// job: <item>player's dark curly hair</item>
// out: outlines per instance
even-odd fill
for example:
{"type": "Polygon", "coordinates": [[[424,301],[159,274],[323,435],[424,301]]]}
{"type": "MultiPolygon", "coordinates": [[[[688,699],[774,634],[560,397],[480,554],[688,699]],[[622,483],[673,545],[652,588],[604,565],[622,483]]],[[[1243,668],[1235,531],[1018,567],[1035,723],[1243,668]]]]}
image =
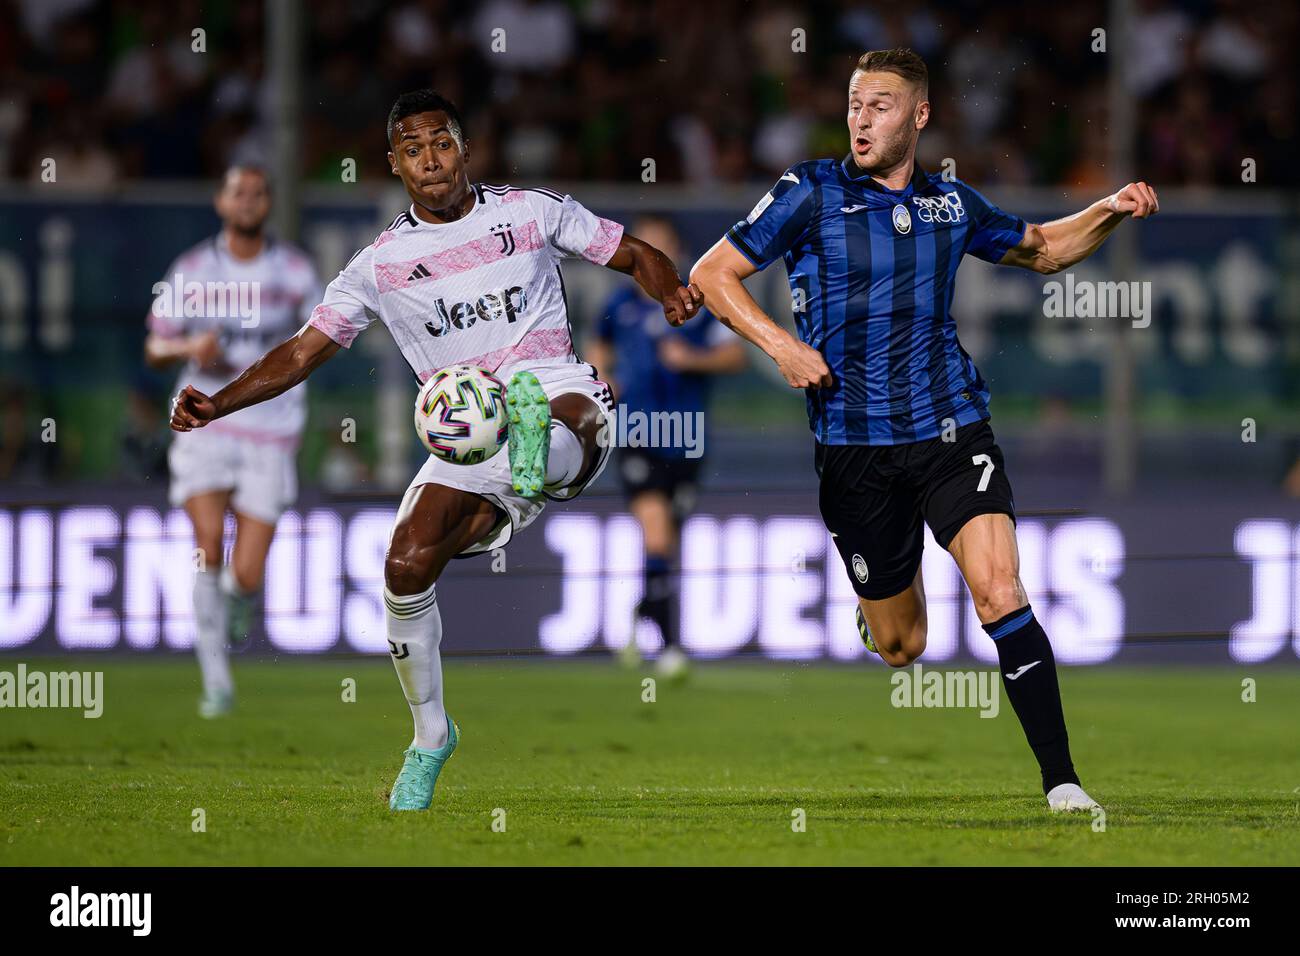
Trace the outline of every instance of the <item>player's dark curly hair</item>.
{"type": "Polygon", "coordinates": [[[395,125],[405,117],[426,112],[442,111],[447,115],[452,135],[462,147],[465,141],[461,116],[455,104],[434,90],[428,88],[402,93],[394,103],[390,111],[387,122],[387,138],[390,146],[395,125]]]}

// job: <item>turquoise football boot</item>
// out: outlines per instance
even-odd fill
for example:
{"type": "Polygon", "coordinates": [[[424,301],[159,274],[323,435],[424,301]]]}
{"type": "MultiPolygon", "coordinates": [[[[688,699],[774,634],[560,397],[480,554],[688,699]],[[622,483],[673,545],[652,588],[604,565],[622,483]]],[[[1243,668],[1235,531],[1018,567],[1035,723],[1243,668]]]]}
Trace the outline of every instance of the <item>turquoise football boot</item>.
{"type": "Polygon", "coordinates": [[[248,647],[249,636],[256,618],[258,592],[245,592],[237,585],[232,567],[228,564],[222,568],[220,575],[220,589],[226,612],[226,636],[229,647],[240,652],[248,647]]]}
{"type": "Polygon", "coordinates": [[[413,747],[405,751],[403,765],[392,787],[389,804],[390,810],[399,811],[427,810],[431,803],[437,781],[442,767],[455,751],[459,740],[459,727],[448,714],[448,738],[444,746],[434,751],[413,747]]]}
{"type": "Polygon", "coordinates": [[[247,595],[228,591],[224,596],[226,604],[227,620],[227,640],[232,649],[243,651],[248,645],[257,607],[255,595],[247,595]]]}
{"type": "Polygon", "coordinates": [[[508,414],[508,449],[513,489],[523,497],[534,498],[541,494],[545,482],[549,453],[551,416],[549,401],[535,375],[527,371],[519,371],[512,376],[506,390],[506,402],[508,414]]]}
{"type": "Polygon", "coordinates": [[[873,653],[879,653],[873,639],[870,634],[860,604],[856,610],[856,619],[861,641],[868,650],[873,653]]]}

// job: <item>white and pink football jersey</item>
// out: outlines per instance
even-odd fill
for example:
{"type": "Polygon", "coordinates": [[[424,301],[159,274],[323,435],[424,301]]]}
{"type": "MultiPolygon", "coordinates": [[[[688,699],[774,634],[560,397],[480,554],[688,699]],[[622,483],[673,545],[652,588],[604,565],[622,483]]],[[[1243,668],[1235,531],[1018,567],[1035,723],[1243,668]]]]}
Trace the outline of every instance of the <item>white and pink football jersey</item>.
{"type": "Polygon", "coordinates": [[[360,250],[326,289],[324,300],[313,312],[309,323],[345,347],[378,317],[386,326],[421,383],[442,367],[460,364],[478,365],[506,380],[517,367],[538,371],[576,364],[559,260],[578,257],[603,266],[614,254],[624,231],[621,225],[594,215],[573,199],[545,189],[473,184],[475,205],[465,217],[447,224],[426,223],[409,210],[400,215],[371,245],[360,250]]]}
{"type": "MultiPolygon", "coordinates": [[[[179,375],[178,385],[189,384],[211,396],[272,348],[295,334],[320,300],[321,289],[314,265],[305,253],[288,243],[267,239],[259,256],[246,261],[233,258],[221,234],[198,244],[179,256],[155,288],[155,296],[147,321],[150,331],[165,337],[187,336],[216,329],[226,368],[206,371],[190,361],[179,375]]],[[[302,384],[266,402],[246,408],[209,424],[207,429],[283,445],[296,445],[306,420],[306,389],[302,384]]]]}

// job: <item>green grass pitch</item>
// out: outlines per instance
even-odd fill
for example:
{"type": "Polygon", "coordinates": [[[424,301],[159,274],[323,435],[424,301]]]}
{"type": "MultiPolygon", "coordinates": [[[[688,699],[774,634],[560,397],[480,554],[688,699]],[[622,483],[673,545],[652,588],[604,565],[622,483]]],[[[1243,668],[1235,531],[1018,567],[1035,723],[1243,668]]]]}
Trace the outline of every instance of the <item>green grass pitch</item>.
{"type": "Polygon", "coordinates": [[[1062,683],[1074,754],[1088,789],[1108,810],[1103,832],[1088,815],[1050,816],[1039,791],[1034,764],[1006,698],[996,719],[981,719],[974,710],[894,709],[886,668],[764,663],[718,663],[699,666],[685,686],[658,683],[655,702],[642,702],[641,676],[601,661],[451,661],[446,673],[449,706],[464,731],[461,747],[444,771],[431,813],[391,814],[385,799],[409,735],[409,714],[387,660],[308,661],[236,659],[240,710],[222,722],[204,722],[195,715],[196,671],[191,660],[68,659],[28,662],[29,669],[103,668],[105,710],[97,721],[60,710],[0,710],[0,864],[92,865],[325,864],[1008,864],[1300,864],[1300,673],[1281,669],[1062,669],[1062,683]],[[1241,702],[1242,677],[1257,679],[1258,702],[1241,702]],[[344,678],[356,679],[356,702],[342,701],[344,678]],[[203,809],[207,832],[193,832],[194,809],[203,809]],[[792,827],[799,809],[807,815],[804,833],[792,827]]]}

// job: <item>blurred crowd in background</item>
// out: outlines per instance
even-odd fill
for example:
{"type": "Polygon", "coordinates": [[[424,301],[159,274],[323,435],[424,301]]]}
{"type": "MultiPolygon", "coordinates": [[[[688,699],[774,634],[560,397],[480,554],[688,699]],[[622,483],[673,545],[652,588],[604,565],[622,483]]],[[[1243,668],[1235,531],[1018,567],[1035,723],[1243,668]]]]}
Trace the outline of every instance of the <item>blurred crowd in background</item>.
{"type": "MultiPolygon", "coordinates": [[[[321,0],[307,4],[302,102],[304,179],[338,182],[343,158],[356,159],[359,176],[385,177],[384,120],[396,92],[431,85],[463,105],[479,178],[639,181],[644,158],[655,159],[657,180],[704,185],[770,179],[796,160],[845,153],[845,87],[856,56],[866,49],[910,45],[931,63],[934,116],[921,159],[960,158],[963,178],[982,183],[1108,187],[1107,54],[1095,52],[1093,30],[1107,23],[1107,3],[1096,0],[1058,4],[911,1],[907,3],[656,0],[492,0],[467,4],[440,0],[321,0]]],[[[230,161],[265,159],[272,97],[263,50],[266,15],[260,0],[0,0],[0,176],[23,181],[38,176],[43,157],[57,158],[60,182],[103,187],[123,180],[212,178],[230,161]],[[204,53],[194,53],[193,29],[202,27],[204,53]]],[[[1144,178],[1166,185],[1240,186],[1242,159],[1256,159],[1262,184],[1295,185],[1295,77],[1291,73],[1300,5],[1239,0],[1135,0],[1129,87],[1139,115],[1139,161],[1144,178]]]]}
{"type": "MultiPolygon", "coordinates": [[[[654,159],[656,181],[698,188],[680,215],[758,194],[795,161],[846,153],[846,82],[864,50],[909,45],[930,62],[932,115],[919,158],[931,170],[951,156],[963,179],[989,190],[1024,185],[1057,199],[1063,186],[1100,196],[1115,187],[1110,110],[1120,74],[1136,124],[1132,168],[1160,187],[1203,187],[1213,200],[1253,187],[1281,199],[1265,209],[1221,202],[1211,226],[1161,233],[1160,288],[1174,294],[1156,320],[1141,367],[1142,411],[1156,421],[1190,422],[1212,437],[1222,422],[1268,413],[1294,421],[1300,328],[1284,279],[1295,260],[1296,185],[1295,51],[1300,35],[1300,3],[1233,0],[1079,0],[1070,4],[920,0],[900,4],[827,0],[482,0],[301,0],[300,159],[303,181],[336,185],[349,158],[361,183],[391,184],[384,138],[387,109],[401,91],[432,85],[462,105],[475,179],[496,182],[623,185],[637,204],[657,201],[641,187],[645,160],[654,159]],[[1227,344],[1232,334],[1259,337],[1265,352],[1251,363],[1227,344]],[[1243,185],[1242,163],[1254,159],[1258,186],[1243,185]],[[1198,336],[1209,345],[1202,356],[1182,347],[1198,336]],[[1127,28],[1112,18],[1120,5],[1133,11],[1127,28]]],[[[141,368],[140,345],[150,282],[203,222],[212,181],[232,162],[269,163],[279,95],[268,52],[270,0],[0,0],[0,185],[33,213],[0,218],[0,280],[24,275],[29,288],[1,284],[0,322],[0,482],[40,484],[56,476],[105,476],[163,483],[169,434],[162,410],[173,379],[141,368]],[[53,157],[60,186],[107,189],[107,195],[40,196],[31,188],[53,157]],[[37,334],[46,300],[75,333],[55,346],[37,334]],[[120,183],[182,182],[165,209],[144,190],[113,194],[120,183]],[[54,221],[65,200],[90,217],[74,224],[54,221]],[[148,207],[147,233],[117,228],[148,207]],[[94,368],[68,358],[94,354],[94,368]]],[[[1085,447],[1071,429],[1101,422],[1104,351],[1044,335],[1033,288],[983,318],[973,342],[996,382],[1000,422],[1019,414],[1037,458],[1061,469],[1063,447],[1085,447]]],[[[752,370],[719,391],[720,420],[730,425],[779,421],[802,429],[802,407],[752,370]]],[[[354,487],[373,464],[376,447],[344,447],[330,425],[308,435],[303,457],[323,486],[354,487]]],[[[313,421],[334,422],[372,388],[345,362],[313,379],[313,421]]],[[[1300,436],[1271,453],[1279,475],[1300,459],[1300,436]]],[[[320,236],[339,242],[352,221],[334,209],[320,236]]],[[[693,255],[718,234],[697,219],[693,255]]],[[[1149,455],[1181,468],[1170,448],[1149,455]]],[[[1285,484],[1300,497],[1300,465],[1285,484]]],[[[1188,445],[1191,461],[1213,457],[1188,445]]]]}

